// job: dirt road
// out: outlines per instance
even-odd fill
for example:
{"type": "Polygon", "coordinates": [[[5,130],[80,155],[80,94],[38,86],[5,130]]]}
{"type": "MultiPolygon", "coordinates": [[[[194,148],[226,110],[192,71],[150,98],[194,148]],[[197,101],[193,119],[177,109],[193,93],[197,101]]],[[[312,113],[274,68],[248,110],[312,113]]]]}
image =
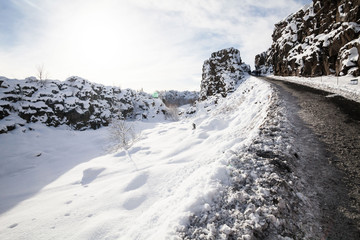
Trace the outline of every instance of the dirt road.
{"type": "Polygon", "coordinates": [[[319,211],[319,219],[323,234],[322,239],[360,239],[360,104],[326,92],[295,84],[274,80],[267,78],[261,78],[271,83],[282,101],[286,116],[292,129],[291,133],[294,139],[294,146],[298,149],[299,159],[296,173],[307,186],[306,195],[319,211]]]}

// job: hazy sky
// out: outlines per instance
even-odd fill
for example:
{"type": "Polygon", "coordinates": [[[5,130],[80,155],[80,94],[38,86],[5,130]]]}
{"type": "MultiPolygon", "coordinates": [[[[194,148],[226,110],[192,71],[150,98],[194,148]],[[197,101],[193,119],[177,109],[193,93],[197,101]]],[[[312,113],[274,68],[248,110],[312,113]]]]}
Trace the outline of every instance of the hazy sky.
{"type": "Polygon", "coordinates": [[[312,0],[110,0],[0,0],[0,75],[10,78],[23,78],[37,75],[37,66],[43,65],[49,79],[65,80],[69,76],[79,76],[89,80],[107,85],[116,85],[124,88],[143,89],[149,92],[156,89],[199,90],[203,62],[215,51],[232,46],[240,50],[242,60],[253,67],[254,56],[270,47],[273,25],[308,3],[312,0]]]}

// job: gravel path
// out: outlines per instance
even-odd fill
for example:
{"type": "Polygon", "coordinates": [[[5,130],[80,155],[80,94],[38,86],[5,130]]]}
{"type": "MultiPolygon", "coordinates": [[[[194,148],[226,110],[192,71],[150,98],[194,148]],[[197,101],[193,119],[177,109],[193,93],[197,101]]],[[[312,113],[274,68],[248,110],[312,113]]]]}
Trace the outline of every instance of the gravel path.
{"type": "Polygon", "coordinates": [[[180,239],[208,239],[277,240],[318,240],[360,239],[360,165],[359,161],[360,151],[360,104],[339,97],[335,97],[328,93],[299,85],[262,78],[270,83],[274,91],[270,99],[268,114],[259,128],[259,135],[248,145],[229,160],[230,185],[221,190],[212,204],[205,210],[195,213],[191,216],[189,225],[178,231],[180,239]]]}
{"type": "Polygon", "coordinates": [[[307,200],[311,202],[313,213],[320,223],[321,239],[360,239],[360,104],[337,96],[333,97],[330,93],[324,92],[300,85],[263,78],[271,83],[280,98],[280,105],[284,110],[289,128],[288,134],[291,139],[292,148],[296,149],[298,160],[293,162],[294,166],[294,173],[305,188],[304,193],[307,200]]]}

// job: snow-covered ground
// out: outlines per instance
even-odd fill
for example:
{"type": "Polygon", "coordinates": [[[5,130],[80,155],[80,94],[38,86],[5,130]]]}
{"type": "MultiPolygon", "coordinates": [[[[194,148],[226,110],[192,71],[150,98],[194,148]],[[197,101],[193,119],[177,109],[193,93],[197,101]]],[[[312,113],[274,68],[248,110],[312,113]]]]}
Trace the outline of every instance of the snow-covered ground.
{"type": "MultiPolygon", "coordinates": [[[[268,113],[272,91],[268,84],[251,76],[233,93],[226,98],[219,99],[216,106],[205,102],[197,105],[197,112],[176,122],[165,121],[159,122],[135,122],[135,128],[142,133],[140,140],[129,149],[130,159],[125,152],[107,153],[106,149],[109,129],[104,127],[97,130],[74,131],[64,128],[47,127],[40,124],[34,124],[0,135],[0,239],[159,239],[176,238],[179,229],[189,223],[189,216],[194,213],[210,209],[214,198],[231,183],[229,174],[232,168],[230,162],[236,155],[248,148],[254,138],[258,136],[259,128],[268,113]],[[29,126],[34,130],[30,131],[29,126]]],[[[251,170],[251,176],[255,176],[258,167],[251,170]]],[[[251,194],[264,194],[256,191],[251,194]]]]}
{"type": "Polygon", "coordinates": [[[292,82],[304,85],[326,91],[334,93],[357,102],[360,102],[360,78],[347,75],[348,76],[339,76],[339,77],[331,75],[319,77],[311,77],[313,78],[302,77],[288,76],[284,77],[280,76],[269,75],[267,76],[275,79],[292,82]],[[359,83],[353,84],[355,83],[350,80],[357,79],[359,83]]]}

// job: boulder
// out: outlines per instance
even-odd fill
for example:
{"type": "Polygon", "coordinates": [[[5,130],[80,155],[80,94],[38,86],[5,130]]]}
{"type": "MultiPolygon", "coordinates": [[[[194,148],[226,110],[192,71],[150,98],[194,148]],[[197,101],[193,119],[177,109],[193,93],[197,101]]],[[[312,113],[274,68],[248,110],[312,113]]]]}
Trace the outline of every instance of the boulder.
{"type": "Polygon", "coordinates": [[[199,100],[204,100],[211,96],[218,95],[226,97],[228,93],[234,91],[237,84],[241,82],[244,78],[246,74],[250,73],[250,66],[242,62],[240,55],[240,51],[234,48],[228,48],[212,53],[210,58],[204,62],[203,66],[202,77],[199,100]]]}

